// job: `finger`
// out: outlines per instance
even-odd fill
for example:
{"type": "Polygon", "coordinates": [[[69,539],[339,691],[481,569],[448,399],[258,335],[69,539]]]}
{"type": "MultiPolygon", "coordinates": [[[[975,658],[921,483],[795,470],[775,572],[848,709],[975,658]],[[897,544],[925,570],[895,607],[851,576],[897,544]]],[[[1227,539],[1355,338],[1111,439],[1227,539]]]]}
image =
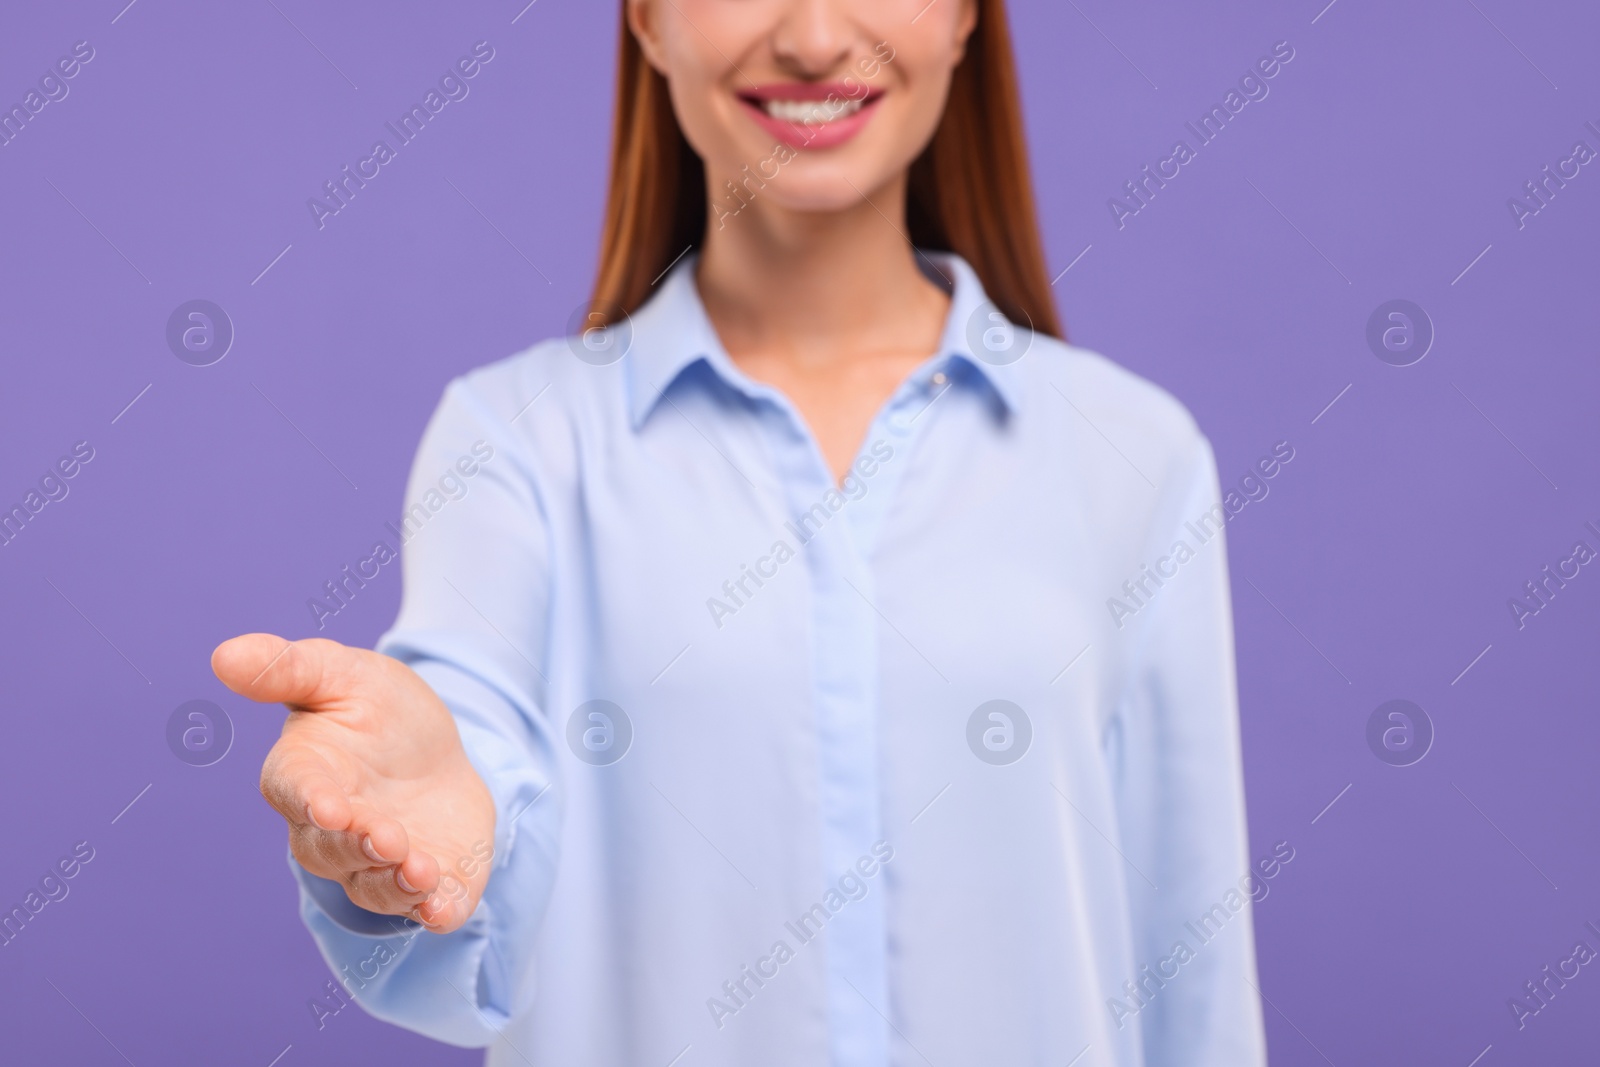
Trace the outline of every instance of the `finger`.
{"type": "Polygon", "coordinates": [[[260,782],[261,795],[294,827],[311,826],[328,830],[345,830],[355,816],[348,797],[328,766],[321,758],[303,748],[287,748],[281,740],[269,754],[264,764],[260,782]]]}
{"type": "MultiPolygon", "coordinates": [[[[348,825],[342,830],[329,830],[307,823],[291,827],[291,844],[298,858],[310,869],[307,859],[313,859],[319,867],[343,873],[350,873],[381,868],[394,868],[407,860],[411,851],[408,836],[399,821],[358,808],[348,825]]],[[[423,885],[412,891],[426,892],[432,885],[423,885]]]]}
{"type": "Polygon", "coordinates": [[[430,897],[421,905],[413,909],[408,917],[423,924],[430,932],[441,934],[450,933],[464,925],[467,916],[462,913],[462,906],[456,902],[440,897],[436,894],[430,897]]]}
{"type": "Polygon", "coordinates": [[[406,887],[399,867],[388,867],[349,873],[342,879],[347,894],[354,903],[367,910],[390,915],[410,917],[420,903],[426,900],[427,894],[406,887]]]}
{"type": "MultiPolygon", "coordinates": [[[[418,919],[418,909],[434,895],[446,900],[456,900],[467,893],[465,885],[440,886],[437,863],[425,853],[414,851],[400,864],[353,871],[335,871],[323,876],[342,882],[351,901],[366,910],[418,919]]],[[[301,860],[302,864],[315,873],[311,863],[301,860]]],[[[310,856],[311,861],[316,862],[317,857],[310,856]]]]}
{"type": "Polygon", "coordinates": [[[472,914],[483,887],[446,872],[441,876],[437,862],[427,853],[413,850],[400,864],[352,870],[339,869],[331,865],[326,851],[318,844],[316,835],[324,832],[313,830],[292,840],[292,850],[297,861],[312,873],[341,883],[352,902],[367,910],[385,914],[402,915],[421,923],[434,932],[445,933],[460,928],[472,914]]]}
{"type": "Polygon", "coordinates": [[[438,888],[410,913],[410,917],[426,926],[432,933],[448,933],[460,928],[470,917],[481,891],[481,886],[472,885],[447,873],[441,877],[438,888]]]}
{"type": "Polygon", "coordinates": [[[234,692],[258,702],[287,704],[296,708],[314,709],[347,695],[362,669],[359,651],[330,640],[315,638],[291,642],[272,634],[257,633],[239,636],[222,643],[213,652],[211,662],[215,675],[234,692]]]}

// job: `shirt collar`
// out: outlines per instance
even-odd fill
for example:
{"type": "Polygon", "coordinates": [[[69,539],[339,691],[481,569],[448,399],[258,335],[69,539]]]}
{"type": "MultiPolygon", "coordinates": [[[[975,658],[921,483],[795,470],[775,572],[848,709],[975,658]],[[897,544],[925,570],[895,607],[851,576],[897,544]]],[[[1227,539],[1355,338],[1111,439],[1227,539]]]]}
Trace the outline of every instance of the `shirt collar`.
{"type": "Polygon", "coordinates": [[[952,253],[919,253],[919,257],[933,263],[948,284],[947,289],[951,302],[936,360],[939,366],[924,368],[929,375],[951,360],[958,360],[970,369],[993,390],[1006,414],[1014,416],[1021,408],[1024,393],[1016,364],[1029,349],[1034,339],[1030,328],[1014,324],[993,304],[972,267],[961,257],[952,253]]]}
{"type": "MultiPolygon", "coordinates": [[[[626,384],[632,428],[639,429],[677,378],[695,364],[705,363],[731,387],[751,397],[772,396],[773,389],[750,379],[737,368],[723,348],[699,296],[695,280],[698,252],[684,257],[659,284],[660,288],[631,318],[626,362],[626,384]]],[[[914,373],[911,381],[921,384],[957,360],[991,388],[1007,415],[1019,411],[1023,392],[1015,364],[1034,339],[1029,329],[1010,323],[990,301],[975,272],[963,258],[951,253],[918,253],[935,268],[934,281],[944,286],[952,299],[937,352],[914,373]]]]}

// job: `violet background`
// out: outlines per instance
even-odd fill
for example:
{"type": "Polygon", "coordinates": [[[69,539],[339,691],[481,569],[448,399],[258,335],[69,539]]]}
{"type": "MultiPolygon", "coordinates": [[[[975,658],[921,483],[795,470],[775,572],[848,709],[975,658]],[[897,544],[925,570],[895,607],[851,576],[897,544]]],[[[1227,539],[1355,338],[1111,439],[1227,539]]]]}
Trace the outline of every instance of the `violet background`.
{"type": "MultiPolygon", "coordinates": [[[[1274,1064],[1578,1063],[1600,1037],[1600,977],[1587,968],[1519,1033],[1506,1000],[1600,921],[1595,640],[1600,634],[1600,568],[1588,567],[1519,632],[1506,601],[1600,520],[1597,305],[1600,164],[1590,164],[1519,232],[1505,201],[1600,124],[1599,9],[1574,2],[1306,0],[1215,4],[1011,1],[1050,272],[1070,335],[1169,388],[1189,405],[1214,443],[1225,483],[1286,438],[1297,456],[1230,527],[1252,854],[1286,838],[1298,852],[1255,911],[1267,1025],[1274,1064]],[[1256,101],[1119,232],[1105,203],[1281,39],[1297,54],[1256,101]],[[1438,332],[1428,357],[1404,369],[1380,363],[1363,339],[1368,314],[1395,296],[1421,303],[1438,332]],[[1424,761],[1396,769],[1367,749],[1367,715],[1394,696],[1422,704],[1438,735],[1424,761]]],[[[97,56],[0,156],[0,503],[9,508],[74,441],[89,439],[97,456],[0,556],[5,743],[0,746],[0,903],[9,909],[75,841],[90,840],[97,857],[0,955],[0,1035],[6,1063],[469,1064],[482,1053],[450,1049],[345,1010],[319,1032],[307,1004],[329,975],[296,916],[280,821],[256,796],[255,778],[281,717],[228,694],[206,666],[216,641],[250,629],[309,636],[308,599],[396,518],[412,450],[447,378],[563,331],[593,276],[608,133],[617,5],[554,0],[411,5],[102,0],[8,5],[0,17],[0,103],[11,104],[82,38],[97,56]],[[304,203],[480,39],[497,55],[428,129],[319,232],[304,203]],[[163,339],[168,313],[197,296],[226,308],[238,334],[225,360],[199,369],[176,360],[163,339]],[[181,764],[164,741],[168,714],[195,697],[219,702],[237,730],[228,757],[205,769],[181,764]]],[[[388,567],[323,634],[369,646],[395,615],[400,575],[388,567]]]]}

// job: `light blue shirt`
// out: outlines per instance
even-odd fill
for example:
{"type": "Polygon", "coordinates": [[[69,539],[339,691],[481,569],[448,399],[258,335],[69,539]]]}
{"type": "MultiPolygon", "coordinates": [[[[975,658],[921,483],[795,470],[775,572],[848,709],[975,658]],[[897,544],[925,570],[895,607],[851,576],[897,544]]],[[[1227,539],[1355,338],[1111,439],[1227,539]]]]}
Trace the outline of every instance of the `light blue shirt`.
{"type": "Polygon", "coordinates": [[[333,969],[370,1013],[448,1043],[490,1047],[489,1064],[763,1067],[997,1064],[1254,1067],[1265,1062],[1249,903],[1285,856],[1247,854],[1223,517],[1212,451],[1187,411],[1166,393],[1095,354],[1007,324],[959,257],[932,256],[953,297],[940,348],[899,387],[872,423],[850,475],[838,485],[793,404],[731,363],[699,302],[689,256],[626,325],[544,344],[451,382],[421,441],[403,519],[404,607],[379,649],[413,666],[455,713],[468,752],[498,804],[491,879],[466,927],[443,937],[353,907],[336,885],[300,871],[303,916],[333,969]]]}

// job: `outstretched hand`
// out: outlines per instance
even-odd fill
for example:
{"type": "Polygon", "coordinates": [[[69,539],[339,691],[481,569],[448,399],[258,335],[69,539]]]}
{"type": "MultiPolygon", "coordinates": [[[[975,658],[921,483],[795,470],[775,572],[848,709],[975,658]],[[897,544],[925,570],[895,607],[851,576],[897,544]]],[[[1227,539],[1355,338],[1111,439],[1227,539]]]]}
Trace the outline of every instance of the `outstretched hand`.
{"type": "Polygon", "coordinates": [[[258,632],[221,643],[212,655],[212,670],[229,689],[254,701],[284,703],[290,710],[281,736],[265,759],[260,784],[262,795],[287,820],[292,854],[310,873],[341,882],[353,903],[370,911],[410,917],[443,934],[459,928],[472,914],[488,880],[496,815],[489,790],[469,762],[450,711],[414,670],[389,657],[319,638],[296,641],[258,632]]]}

